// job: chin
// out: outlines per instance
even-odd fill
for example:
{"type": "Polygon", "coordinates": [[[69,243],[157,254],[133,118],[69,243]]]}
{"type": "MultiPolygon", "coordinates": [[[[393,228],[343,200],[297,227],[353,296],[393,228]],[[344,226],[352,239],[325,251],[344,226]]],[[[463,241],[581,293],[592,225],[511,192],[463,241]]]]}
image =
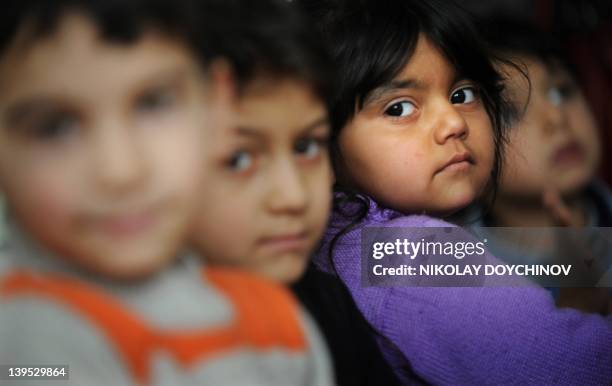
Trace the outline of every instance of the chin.
{"type": "Polygon", "coordinates": [[[103,280],[108,280],[120,283],[121,282],[135,282],[147,279],[160,270],[154,267],[127,267],[124,265],[117,264],[115,265],[106,263],[104,264],[94,264],[90,261],[86,262],[76,262],[75,266],[82,272],[87,275],[92,275],[103,280]]]}
{"type": "Polygon", "coordinates": [[[437,216],[442,217],[448,217],[458,212],[467,207],[471,204],[477,199],[477,195],[472,191],[461,193],[463,194],[458,193],[457,195],[453,196],[451,200],[443,205],[441,205],[438,211],[437,216]]]}
{"type": "Polygon", "coordinates": [[[109,266],[101,267],[97,270],[106,278],[118,281],[132,282],[145,280],[153,276],[162,270],[166,266],[160,262],[151,262],[150,264],[132,265],[127,266],[123,265],[109,266]]]}
{"type": "Polygon", "coordinates": [[[169,251],[157,251],[157,253],[141,253],[139,256],[133,253],[111,254],[106,254],[103,256],[97,256],[88,261],[84,261],[82,265],[84,269],[104,278],[121,282],[131,282],[145,280],[153,276],[162,270],[175,259],[177,255],[173,254],[169,251]],[[109,255],[114,256],[109,259],[109,255]]]}
{"type": "Polygon", "coordinates": [[[453,215],[459,211],[464,208],[464,206],[458,207],[459,206],[454,206],[452,207],[444,208],[440,208],[436,210],[426,211],[426,214],[431,216],[434,217],[441,218],[445,218],[449,217],[453,215]]]}
{"type": "Polygon", "coordinates": [[[587,187],[593,178],[593,173],[587,172],[586,171],[582,172],[576,172],[558,179],[558,188],[562,195],[569,195],[578,194],[587,187]]]}
{"type": "Polygon", "coordinates": [[[306,261],[302,258],[299,259],[301,261],[296,261],[297,259],[293,258],[288,258],[285,262],[278,265],[272,270],[269,271],[264,275],[276,282],[288,285],[292,284],[296,282],[301,278],[304,273],[306,269],[306,261]]]}

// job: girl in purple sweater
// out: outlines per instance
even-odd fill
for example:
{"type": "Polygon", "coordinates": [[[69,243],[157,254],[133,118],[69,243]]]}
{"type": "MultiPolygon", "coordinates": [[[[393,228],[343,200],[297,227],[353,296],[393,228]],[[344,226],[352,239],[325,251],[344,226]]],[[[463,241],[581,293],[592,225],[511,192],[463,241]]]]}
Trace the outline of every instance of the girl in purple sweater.
{"type": "Polygon", "coordinates": [[[338,2],[302,0],[302,4],[316,20],[334,55],[339,72],[331,112],[333,131],[331,141],[332,157],[336,174],[334,212],[322,246],[315,258],[315,264],[324,270],[336,273],[348,288],[361,311],[373,328],[375,335],[387,358],[404,383],[465,384],[609,384],[612,380],[612,319],[573,311],[556,309],[552,298],[545,290],[524,285],[503,288],[365,287],[361,281],[361,230],[367,227],[444,227],[450,224],[425,215],[445,217],[455,213],[495,187],[500,172],[504,129],[512,115],[508,103],[503,100],[501,78],[494,69],[468,17],[462,9],[448,1],[418,0],[375,0],[349,1],[344,9],[338,2]]]}

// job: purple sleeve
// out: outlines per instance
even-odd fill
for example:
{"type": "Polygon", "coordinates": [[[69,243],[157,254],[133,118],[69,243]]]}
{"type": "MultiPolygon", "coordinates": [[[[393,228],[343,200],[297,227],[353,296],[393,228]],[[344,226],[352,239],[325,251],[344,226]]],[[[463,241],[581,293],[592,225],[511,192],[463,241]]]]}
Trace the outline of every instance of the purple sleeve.
{"type": "MultiPolygon", "coordinates": [[[[361,311],[377,332],[390,340],[401,351],[417,374],[429,382],[440,384],[599,384],[612,384],[612,318],[586,314],[567,309],[557,309],[549,292],[540,287],[434,288],[404,287],[362,287],[360,280],[360,231],[356,230],[341,238],[334,250],[334,263],[339,276],[349,289],[361,311]]],[[[451,226],[447,223],[422,216],[407,216],[374,225],[402,227],[451,226]]]]}

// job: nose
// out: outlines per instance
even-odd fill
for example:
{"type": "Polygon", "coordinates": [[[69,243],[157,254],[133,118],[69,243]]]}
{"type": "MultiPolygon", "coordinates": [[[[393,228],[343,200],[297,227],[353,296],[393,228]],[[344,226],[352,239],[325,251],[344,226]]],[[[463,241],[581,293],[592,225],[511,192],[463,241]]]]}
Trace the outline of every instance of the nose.
{"type": "Polygon", "coordinates": [[[140,145],[137,140],[126,126],[116,122],[108,122],[95,129],[91,139],[94,142],[92,148],[94,162],[93,169],[97,182],[102,189],[115,193],[123,193],[134,189],[141,184],[147,174],[146,161],[140,145]]]}
{"type": "Polygon", "coordinates": [[[566,119],[562,105],[557,105],[547,102],[545,111],[543,114],[544,121],[543,130],[545,135],[550,135],[559,130],[566,128],[566,119]]]}
{"type": "Polygon", "coordinates": [[[466,121],[463,117],[450,102],[444,101],[439,104],[438,108],[432,112],[434,121],[434,139],[439,144],[443,144],[452,139],[466,139],[469,133],[469,129],[466,121]]]}
{"type": "Polygon", "coordinates": [[[293,162],[288,160],[280,161],[280,159],[272,169],[273,176],[269,180],[269,192],[267,201],[270,212],[278,214],[300,214],[305,211],[307,204],[307,196],[304,185],[299,170],[299,166],[293,162]]]}

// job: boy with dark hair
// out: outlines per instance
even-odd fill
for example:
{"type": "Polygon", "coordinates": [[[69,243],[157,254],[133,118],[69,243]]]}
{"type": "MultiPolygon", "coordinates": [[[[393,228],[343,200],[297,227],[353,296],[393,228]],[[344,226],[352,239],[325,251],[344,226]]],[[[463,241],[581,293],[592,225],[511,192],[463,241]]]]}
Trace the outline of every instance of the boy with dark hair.
{"type": "Polygon", "coordinates": [[[228,16],[220,19],[222,24],[214,30],[220,33],[216,54],[227,59],[235,70],[239,92],[236,109],[237,124],[233,130],[227,130],[216,143],[213,161],[208,163],[216,184],[207,186],[193,238],[195,246],[211,264],[239,266],[291,286],[301,302],[318,322],[330,348],[338,385],[393,385],[399,383],[370,335],[370,327],[361,315],[343,284],[332,276],[308,266],[311,253],[316,246],[328,219],[332,179],[326,143],[329,133],[327,108],[332,72],[330,61],[318,38],[293,4],[280,0],[262,0],[249,2],[238,7],[231,0],[222,3],[228,16]],[[264,13],[257,10],[263,7],[269,10],[264,13]]]}
{"type": "Polygon", "coordinates": [[[3,384],[38,383],[36,366],[68,366],[70,384],[241,385],[331,385],[326,353],[312,323],[300,313],[293,299],[281,288],[244,273],[228,270],[201,268],[199,262],[179,253],[207,177],[203,171],[210,127],[224,125],[228,91],[215,81],[217,70],[209,65],[205,38],[196,27],[201,4],[189,1],[16,1],[6,5],[0,23],[0,191],[6,197],[9,229],[0,254],[0,361],[6,374],[0,374],[3,384]]]}

